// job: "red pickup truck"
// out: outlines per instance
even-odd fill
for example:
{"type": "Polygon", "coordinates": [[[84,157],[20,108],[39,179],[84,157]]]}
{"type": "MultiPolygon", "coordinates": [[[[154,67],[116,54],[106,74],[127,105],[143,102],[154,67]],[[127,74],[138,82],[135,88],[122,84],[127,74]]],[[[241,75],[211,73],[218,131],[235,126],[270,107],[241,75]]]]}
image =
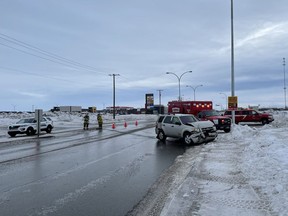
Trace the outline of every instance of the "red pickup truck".
{"type": "MultiPolygon", "coordinates": [[[[262,113],[252,109],[247,109],[243,110],[235,110],[235,123],[237,124],[240,122],[261,122],[264,126],[264,124],[268,124],[273,121],[274,121],[273,115],[272,115],[268,113],[262,113]]],[[[226,116],[232,118],[232,113],[229,109],[228,111],[225,111],[224,116],[226,116]]]]}
{"type": "Polygon", "coordinates": [[[218,131],[219,130],[223,130],[227,133],[230,132],[231,128],[231,120],[229,117],[223,116],[218,112],[215,110],[205,110],[198,113],[197,116],[200,120],[209,120],[214,123],[218,131]]]}

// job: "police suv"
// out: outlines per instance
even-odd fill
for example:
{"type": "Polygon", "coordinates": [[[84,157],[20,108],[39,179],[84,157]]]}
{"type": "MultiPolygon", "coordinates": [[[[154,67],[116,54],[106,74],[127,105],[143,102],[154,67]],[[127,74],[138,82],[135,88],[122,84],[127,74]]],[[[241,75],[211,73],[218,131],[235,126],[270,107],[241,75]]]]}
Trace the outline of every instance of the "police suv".
{"type": "MultiPolygon", "coordinates": [[[[8,133],[11,137],[15,137],[18,134],[25,134],[29,136],[32,135],[36,134],[37,130],[37,120],[34,118],[23,118],[16,123],[8,126],[8,133]]],[[[41,131],[45,131],[50,134],[53,128],[53,121],[48,117],[43,117],[40,123],[40,129],[41,131]]]]}

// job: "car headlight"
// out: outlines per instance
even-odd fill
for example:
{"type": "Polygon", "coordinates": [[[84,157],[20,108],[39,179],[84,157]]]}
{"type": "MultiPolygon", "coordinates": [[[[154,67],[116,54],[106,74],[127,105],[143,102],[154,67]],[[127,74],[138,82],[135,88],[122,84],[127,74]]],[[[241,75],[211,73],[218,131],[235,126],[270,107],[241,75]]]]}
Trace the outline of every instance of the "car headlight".
{"type": "Polygon", "coordinates": [[[217,130],[215,125],[214,127],[213,125],[213,130],[216,131],[217,130]]]}
{"type": "Polygon", "coordinates": [[[194,128],[194,131],[192,132],[197,132],[197,133],[201,132],[200,128],[194,128]]]}

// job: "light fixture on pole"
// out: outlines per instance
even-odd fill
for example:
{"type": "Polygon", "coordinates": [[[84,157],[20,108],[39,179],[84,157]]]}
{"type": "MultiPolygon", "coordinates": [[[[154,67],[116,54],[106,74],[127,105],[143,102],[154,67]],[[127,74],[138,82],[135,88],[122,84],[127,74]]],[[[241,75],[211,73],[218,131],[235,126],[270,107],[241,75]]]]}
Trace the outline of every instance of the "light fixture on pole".
{"type": "Polygon", "coordinates": [[[225,96],[226,102],[226,109],[227,111],[228,103],[228,98],[226,94],[221,92],[218,94],[223,94],[225,96]]]}
{"type": "Polygon", "coordinates": [[[193,89],[194,93],[194,102],[196,99],[195,94],[196,90],[198,87],[202,87],[204,85],[200,84],[202,85],[198,85],[194,87],[190,85],[186,85],[186,87],[191,87],[193,89]]]}
{"type": "Polygon", "coordinates": [[[115,119],[115,76],[120,76],[120,74],[109,74],[109,76],[113,76],[113,119],[115,119]]]}
{"type": "Polygon", "coordinates": [[[182,78],[184,74],[188,73],[192,73],[192,71],[187,71],[183,73],[180,75],[180,77],[176,74],[172,72],[166,72],[166,74],[172,74],[177,77],[178,81],[179,94],[178,99],[180,102],[181,100],[181,95],[180,84],[181,78],[182,78]]]}

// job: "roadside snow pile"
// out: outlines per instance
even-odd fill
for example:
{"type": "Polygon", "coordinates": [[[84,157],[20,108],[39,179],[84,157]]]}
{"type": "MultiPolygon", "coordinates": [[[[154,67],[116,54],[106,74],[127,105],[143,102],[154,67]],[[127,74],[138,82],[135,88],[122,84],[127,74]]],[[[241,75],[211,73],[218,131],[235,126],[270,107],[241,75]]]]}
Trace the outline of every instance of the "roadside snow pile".
{"type": "Polygon", "coordinates": [[[256,138],[258,139],[248,138],[244,141],[249,144],[245,149],[242,167],[245,172],[249,177],[253,186],[258,189],[265,195],[272,199],[272,203],[278,213],[284,212],[288,213],[288,186],[287,182],[288,176],[288,161],[287,157],[288,153],[288,138],[287,129],[280,129],[264,128],[259,130],[259,136],[256,138]]]}
{"type": "Polygon", "coordinates": [[[240,140],[246,137],[256,136],[258,132],[258,131],[255,127],[251,127],[247,125],[234,125],[231,133],[227,134],[227,136],[225,136],[221,139],[225,139],[225,141],[232,140],[240,140]]]}
{"type": "Polygon", "coordinates": [[[250,179],[250,183],[254,189],[260,192],[263,196],[268,198],[272,203],[273,208],[277,215],[286,215],[288,212],[288,158],[288,135],[287,131],[288,123],[288,114],[285,112],[277,112],[273,113],[275,121],[271,124],[260,127],[250,127],[246,125],[234,125],[231,133],[218,138],[218,142],[229,142],[233,145],[243,145],[245,146],[241,160],[240,167],[245,175],[250,179]]]}
{"type": "Polygon", "coordinates": [[[288,112],[281,112],[277,111],[273,113],[273,116],[275,120],[276,121],[272,122],[272,125],[276,127],[288,127],[288,112]]]}
{"type": "Polygon", "coordinates": [[[0,124],[1,126],[5,126],[5,127],[9,125],[10,124],[14,123],[18,121],[22,118],[28,118],[34,116],[34,114],[28,113],[1,113],[0,116],[0,124]]]}

